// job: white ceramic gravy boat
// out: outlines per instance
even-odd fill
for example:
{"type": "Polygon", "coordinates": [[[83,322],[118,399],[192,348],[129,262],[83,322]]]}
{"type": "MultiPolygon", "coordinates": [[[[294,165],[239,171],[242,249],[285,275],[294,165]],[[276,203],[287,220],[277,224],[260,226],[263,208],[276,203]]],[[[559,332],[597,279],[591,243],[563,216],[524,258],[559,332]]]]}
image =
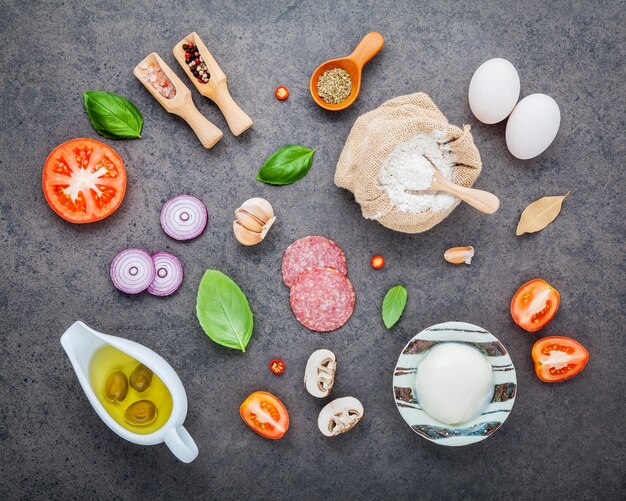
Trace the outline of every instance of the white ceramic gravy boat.
{"type": "Polygon", "coordinates": [[[198,456],[198,449],[193,439],[182,425],[186,417],[188,401],[182,382],[174,370],[161,356],[144,346],[129,340],[100,333],[92,329],[82,322],[77,321],[61,336],[61,343],[71,362],[80,383],[93,408],[108,427],[121,437],[131,442],[142,445],[154,445],[164,442],[178,459],[186,463],[193,461],[198,456]],[[155,432],[143,435],[134,433],[124,428],[111,417],[99,401],[90,384],[89,373],[90,363],[96,350],[107,344],[125,353],[150,368],[162,381],[170,391],[173,404],[171,415],[165,424],[155,432]]]}

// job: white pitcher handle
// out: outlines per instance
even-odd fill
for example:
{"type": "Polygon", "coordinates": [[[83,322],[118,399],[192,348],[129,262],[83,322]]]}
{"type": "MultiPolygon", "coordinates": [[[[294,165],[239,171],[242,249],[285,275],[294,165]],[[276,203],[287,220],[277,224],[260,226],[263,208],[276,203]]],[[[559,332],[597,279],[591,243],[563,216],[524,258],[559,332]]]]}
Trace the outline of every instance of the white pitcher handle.
{"type": "Polygon", "coordinates": [[[183,426],[171,429],[164,437],[164,441],[173,454],[181,461],[185,463],[191,463],[198,455],[198,448],[191,436],[183,426]]]}

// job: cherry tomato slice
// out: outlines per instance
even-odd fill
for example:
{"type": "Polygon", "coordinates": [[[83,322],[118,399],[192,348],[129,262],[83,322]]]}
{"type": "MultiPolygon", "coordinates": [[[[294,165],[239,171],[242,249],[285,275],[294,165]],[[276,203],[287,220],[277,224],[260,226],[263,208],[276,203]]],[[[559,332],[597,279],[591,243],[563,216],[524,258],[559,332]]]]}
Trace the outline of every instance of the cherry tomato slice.
{"type": "Polygon", "coordinates": [[[115,212],[124,198],[126,187],[126,172],[122,160],[116,152],[106,144],[91,139],[79,138],[64,143],[58,146],[49,154],[43,169],[42,184],[45,197],[51,208],[62,218],[73,223],[89,223],[103,219],[115,212]]]}
{"type": "Polygon", "coordinates": [[[289,91],[287,87],[283,86],[278,86],[275,91],[275,95],[278,100],[282,101],[286,100],[289,96],[289,91]]]}
{"type": "Polygon", "coordinates": [[[384,265],[385,262],[383,256],[377,255],[372,257],[371,262],[371,266],[375,269],[381,269],[384,265]]]}
{"type": "Polygon", "coordinates": [[[589,355],[586,349],[578,342],[571,338],[560,336],[552,336],[541,339],[535,343],[532,349],[532,356],[534,363],[536,375],[541,381],[552,383],[564,381],[573,377],[583,370],[589,359],[589,355]]]}
{"type": "Polygon", "coordinates": [[[541,279],[534,279],[521,286],[515,294],[512,299],[510,308],[512,317],[516,324],[528,332],[535,332],[539,330],[549,323],[555,315],[558,309],[560,302],[560,296],[557,290],[541,279]]]}
{"type": "Polygon", "coordinates": [[[280,359],[273,359],[270,363],[269,368],[270,366],[270,371],[274,374],[278,375],[282,374],[285,370],[285,366],[284,362],[280,359]]]}
{"type": "Polygon", "coordinates": [[[279,439],[284,436],[289,426],[289,416],[287,410],[281,401],[273,395],[267,392],[258,391],[251,394],[240,406],[240,414],[244,422],[254,431],[264,437],[270,439],[279,439]]]}

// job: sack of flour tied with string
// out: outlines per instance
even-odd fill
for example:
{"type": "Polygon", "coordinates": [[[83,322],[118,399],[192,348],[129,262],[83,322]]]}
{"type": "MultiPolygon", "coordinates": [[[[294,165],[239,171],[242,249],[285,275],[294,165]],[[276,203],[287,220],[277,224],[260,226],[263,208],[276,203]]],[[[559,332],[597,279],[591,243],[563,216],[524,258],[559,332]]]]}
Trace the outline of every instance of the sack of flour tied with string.
{"type": "Polygon", "coordinates": [[[365,218],[376,220],[384,226],[397,231],[408,233],[419,233],[428,230],[446,218],[459,203],[459,199],[449,194],[432,190],[433,168],[453,182],[470,188],[481,171],[481,161],[479,152],[473,142],[469,125],[462,128],[452,126],[426,93],[416,93],[409,95],[396,97],[358,118],[349,135],[336,167],[335,184],[352,192],[365,218]]]}

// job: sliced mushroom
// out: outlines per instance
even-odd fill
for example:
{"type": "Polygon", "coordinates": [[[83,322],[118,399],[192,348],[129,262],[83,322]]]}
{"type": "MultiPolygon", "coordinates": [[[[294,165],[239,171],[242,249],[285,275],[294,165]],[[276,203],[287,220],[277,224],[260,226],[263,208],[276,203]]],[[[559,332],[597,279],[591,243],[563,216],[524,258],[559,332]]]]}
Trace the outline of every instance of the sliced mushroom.
{"type": "Polygon", "coordinates": [[[304,381],[307,391],[313,396],[319,398],[323,398],[329,395],[332,389],[334,383],[336,368],[336,358],[334,353],[326,349],[321,349],[312,353],[308,360],[305,370],[304,381]]]}
{"type": "Polygon", "coordinates": [[[335,436],[348,431],[352,429],[357,423],[361,421],[364,415],[364,410],[360,401],[353,397],[342,397],[334,400],[325,406],[320,413],[318,419],[318,426],[321,432],[326,436],[335,436]]]}

